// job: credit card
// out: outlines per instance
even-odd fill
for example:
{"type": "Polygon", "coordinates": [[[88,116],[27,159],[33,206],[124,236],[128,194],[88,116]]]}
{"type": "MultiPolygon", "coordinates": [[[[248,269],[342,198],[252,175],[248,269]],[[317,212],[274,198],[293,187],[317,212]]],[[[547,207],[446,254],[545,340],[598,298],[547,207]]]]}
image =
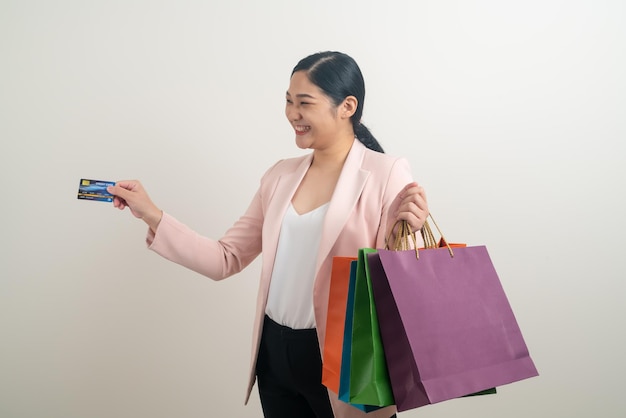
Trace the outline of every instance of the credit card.
{"type": "Polygon", "coordinates": [[[80,179],[80,182],[77,199],[111,202],[113,201],[113,195],[107,192],[106,188],[109,186],[114,186],[116,182],[108,181],[97,180],[87,179],[80,179]]]}

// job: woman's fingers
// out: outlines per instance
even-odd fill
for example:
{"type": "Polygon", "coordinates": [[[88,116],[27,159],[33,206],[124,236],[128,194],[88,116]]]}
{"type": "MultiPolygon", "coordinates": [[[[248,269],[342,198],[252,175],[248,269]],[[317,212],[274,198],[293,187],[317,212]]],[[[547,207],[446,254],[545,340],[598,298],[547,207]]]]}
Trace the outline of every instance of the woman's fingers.
{"type": "Polygon", "coordinates": [[[417,230],[421,229],[428,215],[428,204],[424,188],[415,183],[408,183],[398,195],[397,200],[400,202],[397,202],[396,216],[397,220],[403,220],[407,221],[413,230],[417,230]]]}
{"type": "Polygon", "coordinates": [[[154,205],[138,180],[126,180],[116,182],[115,186],[111,186],[107,188],[108,192],[114,195],[114,206],[122,210],[129,207],[135,217],[143,218],[146,212],[152,209],[154,205]]]}
{"type": "Polygon", "coordinates": [[[163,213],[152,201],[140,182],[137,180],[126,180],[117,182],[114,186],[107,187],[108,192],[114,195],[114,206],[122,210],[128,207],[134,216],[143,220],[148,224],[153,231],[156,231],[156,228],[160,222],[163,213]]]}

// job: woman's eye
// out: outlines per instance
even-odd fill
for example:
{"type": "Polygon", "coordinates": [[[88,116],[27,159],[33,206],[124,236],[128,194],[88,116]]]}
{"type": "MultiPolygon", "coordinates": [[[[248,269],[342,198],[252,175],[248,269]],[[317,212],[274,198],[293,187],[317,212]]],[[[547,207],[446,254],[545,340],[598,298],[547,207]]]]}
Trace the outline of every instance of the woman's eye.
{"type": "MultiPolygon", "coordinates": [[[[298,102],[298,105],[303,106],[310,105],[313,103],[307,102],[298,102]]],[[[287,98],[286,101],[287,104],[294,104],[294,101],[291,99],[287,98]]]]}

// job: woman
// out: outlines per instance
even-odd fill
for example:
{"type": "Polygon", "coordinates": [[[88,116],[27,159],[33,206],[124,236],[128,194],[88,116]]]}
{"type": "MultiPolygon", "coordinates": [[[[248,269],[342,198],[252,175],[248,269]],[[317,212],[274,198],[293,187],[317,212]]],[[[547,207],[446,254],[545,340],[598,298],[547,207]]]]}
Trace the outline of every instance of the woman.
{"type": "MultiPolygon", "coordinates": [[[[406,220],[415,231],[421,228],[428,213],[425,191],[412,181],[410,168],[406,160],[385,155],[377,141],[361,122],[365,90],[361,70],[352,58],[340,52],[321,52],[302,59],[293,70],[286,96],[286,116],[294,131],[298,148],[313,150],[309,155],[279,161],[264,174],[258,190],[245,214],[218,241],[203,237],[159,209],[150,199],[138,181],[120,181],[108,191],[115,195],[114,206],[122,210],[128,206],[134,215],[148,223],[148,247],[170,260],[218,281],[241,271],[264,250],[254,332],[250,379],[246,403],[256,379],[265,417],[290,417],[355,418],[367,415],[340,400],[321,384],[321,349],[324,337],[332,256],[354,256],[361,247],[384,248],[386,237],[397,220],[406,220]]],[[[388,418],[395,413],[393,406],[366,414],[371,418],[388,418]]]]}

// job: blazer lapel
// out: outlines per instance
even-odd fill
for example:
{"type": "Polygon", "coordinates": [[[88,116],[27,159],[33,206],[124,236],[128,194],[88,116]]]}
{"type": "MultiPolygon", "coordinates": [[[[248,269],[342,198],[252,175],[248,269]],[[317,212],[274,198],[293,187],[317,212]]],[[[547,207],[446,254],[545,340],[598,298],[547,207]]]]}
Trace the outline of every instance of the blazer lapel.
{"type": "Polygon", "coordinates": [[[276,244],[263,249],[263,255],[269,262],[268,266],[273,266],[276,254],[282,221],[287,209],[291,202],[292,198],[308,169],[312,160],[312,154],[307,154],[294,171],[285,173],[281,175],[276,183],[274,195],[269,202],[265,218],[264,234],[266,234],[265,242],[276,244]]]}
{"type": "Polygon", "coordinates": [[[370,172],[361,168],[362,162],[366,148],[356,139],[346,159],[340,176],[337,183],[325,218],[317,261],[316,274],[331,250],[348,219],[360,196],[370,172]]]}

